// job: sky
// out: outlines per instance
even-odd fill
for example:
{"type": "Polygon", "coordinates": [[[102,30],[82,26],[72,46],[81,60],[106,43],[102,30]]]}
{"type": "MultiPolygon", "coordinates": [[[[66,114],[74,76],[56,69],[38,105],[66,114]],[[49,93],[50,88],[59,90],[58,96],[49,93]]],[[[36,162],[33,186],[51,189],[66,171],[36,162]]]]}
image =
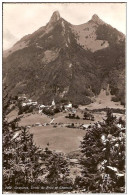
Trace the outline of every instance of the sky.
{"type": "Polygon", "coordinates": [[[24,36],[32,33],[42,26],[45,26],[50,19],[50,18],[54,11],[59,11],[60,14],[62,18],[63,18],[72,24],[76,25],[85,23],[89,21],[94,14],[96,14],[105,22],[113,26],[113,27],[126,34],[126,3],[3,3],[3,49],[5,50],[10,48],[19,40],[24,36]]]}

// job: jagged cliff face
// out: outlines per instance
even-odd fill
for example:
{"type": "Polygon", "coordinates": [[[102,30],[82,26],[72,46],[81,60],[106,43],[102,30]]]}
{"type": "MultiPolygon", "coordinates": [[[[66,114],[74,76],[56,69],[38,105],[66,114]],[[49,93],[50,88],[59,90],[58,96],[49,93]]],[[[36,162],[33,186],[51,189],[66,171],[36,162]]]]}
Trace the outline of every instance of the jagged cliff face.
{"type": "Polygon", "coordinates": [[[16,95],[22,93],[26,93],[31,97],[36,99],[40,102],[49,103],[54,97],[56,101],[60,101],[63,99],[67,99],[78,104],[89,104],[92,96],[99,94],[101,88],[106,88],[109,83],[112,94],[114,94],[123,101],[124,99],[124,75],[125,61],[124,63],[125,55],[125,39],[124,35],[104,22],[95,14],[90,21],[81,25],[73,25],[61,18],[59,12],[54,12],[50,20],[46,26],[42,27],[32,34],[24,37],[19,41],[9,50],[4,53],[3,64],[3,81],[8,87],[9,94],[16,95]]]}

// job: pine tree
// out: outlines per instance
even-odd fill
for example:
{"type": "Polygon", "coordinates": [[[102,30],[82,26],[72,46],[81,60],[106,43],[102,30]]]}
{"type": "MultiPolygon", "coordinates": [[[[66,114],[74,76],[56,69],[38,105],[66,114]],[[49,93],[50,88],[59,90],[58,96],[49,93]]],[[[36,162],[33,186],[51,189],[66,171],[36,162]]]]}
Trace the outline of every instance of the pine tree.
{"type": "Polygon", "coordinates": [[[47,155],[46,166],[46,176],[45,178],[46,186],[50,186],[54,189],[50,189],[50,190],[46,192],[53,192],[66,191],[62,189],[62,187],[66,187],[66,190],[68,187],[68,190],[72,190],[72,180],[70,179],[69,172],[70,174],[68,159],[61,153],[52,152],[49,150],[47,150],[46,153],[50,155],[47,155]]]}
{"type": "Polygon", "coordinates": [[[113,116],[112,110],[108,108],[107,107],[106,117],[105,121],[104,119],[106,125],[109,126],[113,124],[114,124],[115,120],[116,122],[116,118],[117,117],[113,116]]]}
{"type": "Polygon", "coordinates": [[[80,161],[80,163],[82,167],[82,175],[81,177],[77,177],[75,181],[75,186],[80,188],[82,190],[88,192],[99,192],[103,193],[120,192],[124,192],[124,188],[125,182],[124,183],[125,163],[125,133],[122,132],[121,128],[118,127],[118,122],[110,110],[108,110],[107,114],[107,118],[105,119],[103,123],[97,124],[94,125],[93,128],[88,130],[81,144],[81,151],[83,155],[80,161]]]}
{"type": "Polygon", "coordinates": [[[15,169],[15,185],[18,186],[24,186],[29,187],[29,193],[30,191],[31,186],[39,186],[39,176],[43,174],[43,170],[41,167],[42,163],[39,162],[41,150],[34,145],[33,142],[33,135],[31,134],[23,127],[23,128],[20,135],[19,136],[20,140],[18,142],[18,146],[16,149],[17,158],[16,156],[17,168],[18,166],[17,172],[15,169]]]}
{"type": "Polygon", "coordinates": [[[81,166],[83,167],[82,170],[82,177],[77,177],[75,181],[75,185],[76,185],[82,189],[85,191],[93,191],[99,187],[98,185],[98,181],[100,178],[98,174],[96,173],[98,172],[97,167],[98,163],[102,160],[103,156],[102,148],[103,146],[101,142],[100,143],[101,134],[101,130],[98,125],[96,123],[92,130],[88,130],[82,142],[81,143],[81,151],[83,155],[80,161],[81,166]],[[79,186],[78,185],[79,183],[79,186]]]}
{"type": "MultiPolygon", "coordinates": [[[[7,190],[7,186],[10,186],[12,191],[20,193],[23,192],[32,192],[35,190],[31,190],[31,186],[40,186],[41,184],[41,179],[38,178],[42,175],[43,175],[42,163],[40,163],[40,156],[41,150],[34,145],[33,142],[33,135],[29,134],[29,132],[25,129],[27,128],[22,128],[21,132],[16,139],[13,139],[14,135],[9,132],[9,130],[4,131],[3,140],[3,168],[4,169],[3,176],[4,180],[3,181],[3,187],[6,191],[7,190]],[[26,187],[26,189],[14,189],[17,187],[26,187]]],[[[5,125],[4,128],[5,130],[5,125]]]]}
{"type": "Polygon", "coordinates": [[[5,114],[3,117],[3,141],[2,139],[3,143],[2,142],[3,146],[3,173],[3,189],[5,189],[5,187],[9,186],[10,180],[9,182],[10,178],[11,170],[11,165],[12,165],[15,153],[14,148],[13,150],[13,145],[12,141],[11,141],[14,135],[14,133],[9,126],[9,125],[5,118],[5,114]]]}

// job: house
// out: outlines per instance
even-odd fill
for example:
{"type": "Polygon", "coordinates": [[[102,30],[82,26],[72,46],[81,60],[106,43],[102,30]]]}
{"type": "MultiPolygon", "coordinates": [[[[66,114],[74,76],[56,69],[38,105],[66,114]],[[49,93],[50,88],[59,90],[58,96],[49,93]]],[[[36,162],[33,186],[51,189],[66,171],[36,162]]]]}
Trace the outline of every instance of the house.
{"type": "Polygon", "coordinates": [[[70,104],[66,105],[67,108],[72,108],[72,103],[68,103],[70,104]]]}
{"type": "Polygon", "coordinates": [[[42,110],[47,107],[49,106],[43,105],[38,105],[39,113],[42,113],[42,110]]]}
{"type": "Polygon", "coordinates": [[[27,105],[31,105],[35,106],[39,103],[35,102],[29,101],[25,103],[24,101],[22,104],[23,107],[27,105]]]}
{"type": "Polygon", "coordinates": [[[32,99],[28,99],[28,102],[32,102],[32,99]]]}
{"type": "Polygon", "coordinates": [[[55,102],[53,98],[52,105],[53,106],[55,106],[55,102]]]}
{"type": "Polygon", "coordinates": [[[65,105],[64,106],[66,110],[69,109],[73,108],[72,107],[72,103],[70,101],[69,104],[65,105]]]}
{"type": "Polygon", "coordinates": [[[27,102],[26,105],[32,105],[32,103],[31,102],[27,102]]]}
{"type": "Polygon", "coordinates": [[[88,128],[90,124],[86,124],[82,125],[83,128],[86,129],[88,128]]]}
{"type": "Polygon", "coordinates": [[[28,104],[26,103],[22,103],[22,107],[26,106],[28,104]]]}
{"type": "Polygon", "coordinates": [[[37,101],[35,102],[31,102],[31,104],[35,106],[36,105],[38,104],[37,101]]]}
{"type": "Polygon", "coordinates": [[[24,101],[28,98],[24,95],[26,94],[23,95],[18,97],[18,100],[24,101]]]}
{"type": "Polygon", "coordinates": [[[39,108],[41,108],[41,109],[47,106],[43,105],[40,105],[39,108]]]}

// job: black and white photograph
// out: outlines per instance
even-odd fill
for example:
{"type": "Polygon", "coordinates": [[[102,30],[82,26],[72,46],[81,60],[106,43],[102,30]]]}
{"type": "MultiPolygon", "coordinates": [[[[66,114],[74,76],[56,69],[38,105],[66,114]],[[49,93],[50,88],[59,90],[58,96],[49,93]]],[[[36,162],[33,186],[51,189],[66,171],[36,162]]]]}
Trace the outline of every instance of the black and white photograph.
{"type": "Polygon", "coordinates": [[[126,38],[127,2],[121,2],[37,2],[3,2],[2,7],[2,112],[2,194],[40,194],[57,193],[68,194],[82,193],[87,194],[122,193],[126,193],[126,111],[126,38]]]}

